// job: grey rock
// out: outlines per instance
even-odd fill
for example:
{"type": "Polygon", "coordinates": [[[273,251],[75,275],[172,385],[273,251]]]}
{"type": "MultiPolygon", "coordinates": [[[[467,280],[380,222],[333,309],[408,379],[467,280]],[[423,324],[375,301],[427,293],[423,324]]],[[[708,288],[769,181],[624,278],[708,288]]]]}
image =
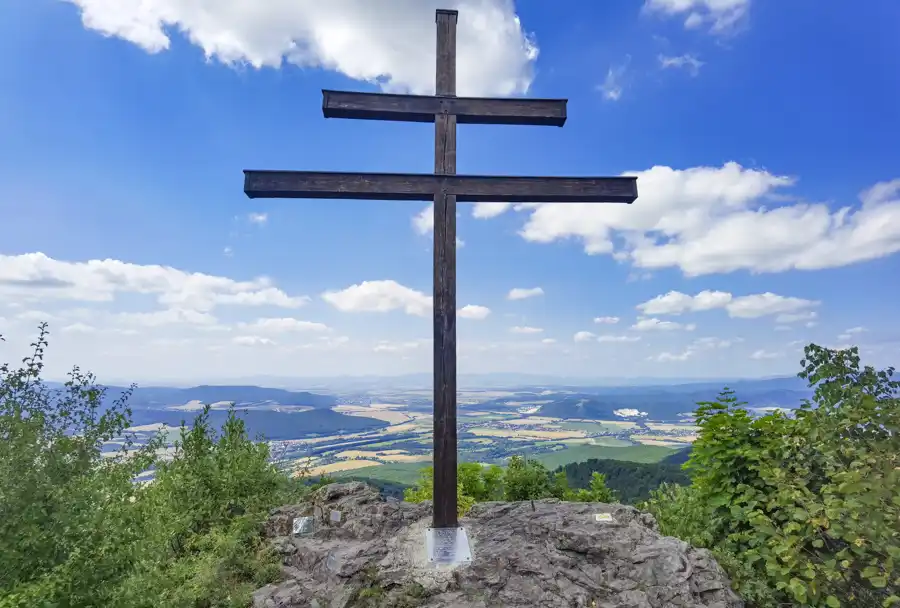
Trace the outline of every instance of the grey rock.
{"type": "Polygon", "coordinates": [[[660,536],[654,517],[627,505],[568,503],[551,500],[516,503],[481,503],[459,522],[467,530],[473,555],[472,563],[450,567],[429,565],[425,552],[425,531],[430,524],[431,503],[415,504],[381,499],[377,490],[359,482],[329,485],[316,491],[307,503],[274,509],[264,528],[283,563],[284,581],[261,588],[253,596],[253,608],[345,608],[362,607],[495,608],[556,607],[599,608],[743,608],[744,603],[731,589],[727,577],[707,550],[696,549],[675,538],[660,536]],[[292,519],[301,516],[317,516],[315,531],[309,536],[292,537],[292,519]],[[596,522],[595,513],[611,513],[612,522],[596,522]],[[330,522],[331,509],[342,512],[341,522],[330,522]]]}

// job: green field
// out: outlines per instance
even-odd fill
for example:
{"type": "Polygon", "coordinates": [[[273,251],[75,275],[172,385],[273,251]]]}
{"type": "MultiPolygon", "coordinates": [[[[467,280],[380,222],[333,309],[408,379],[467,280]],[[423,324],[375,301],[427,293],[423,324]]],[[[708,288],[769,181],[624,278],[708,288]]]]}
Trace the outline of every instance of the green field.
{"type": "MultiPolygon", "coordinates": [[[[582,462],[593,458],[619,460],[646,463],[657,462],[678,450],[664,447],[640,445],[624,446],[585,445],[571,446],[551,453],[537,454],[534,458],[552,470],[560,466],[573,462],[582,462]]],[[[396,463],[367,467],[335,473],[331,476],[337,479],[348,477],[376,479],[409,485],[413,485],[419,477],[419,471],[430,463],[424,462],[396,463]]],[[[463,459],[468,460],[463,453],[463,459]]]]}
{"type": "Polygon", "coordinates": [[[367,467],[335,473],[332,476],[336,479],[347,477],[376,479],[409,485],[413,485],[419,477],[419,471],[430,464],[427,462],[417,462],[413,463],[396,463],[367,467]]]}
{"type": "Polygon", "coordinates": [[[535,459],[540,461],[551,470],[569,463],[586,461],[593,458],[629,461],[643,463],[654,463],[673,453],[675,449],[658,446],[641,445],[622,447],[613,447],[597,445],[588,445],[584,444],[570,447],[554,452],[535,455],[535,459]]]}
{"type": "Polygon", "coordinates": [[[559,427],[566,430],[581,431],[588,433],[599,433],[603,432],[618,433],[627,432],[631,429],[625,429],[621,426],[613,424],[606,424],[600,420],[596,422],[562,422],[558,423],[559,427]]]}

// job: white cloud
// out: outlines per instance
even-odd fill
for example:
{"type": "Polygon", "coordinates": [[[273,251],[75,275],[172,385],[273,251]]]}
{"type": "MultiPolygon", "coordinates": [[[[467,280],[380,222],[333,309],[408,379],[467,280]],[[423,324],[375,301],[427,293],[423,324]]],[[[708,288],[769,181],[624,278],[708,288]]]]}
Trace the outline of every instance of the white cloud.
{"type": "Polygon", "coordinates": [[[480,203],[475,203],[473,211],[473,217],[480,219],[486,219],[494,217],[501,214],[511,207],[513,203],[499,202],[482,202],[480,203]]]}
{"type": "Polygon", "coordinates": [[[152,53],[170,49],[170,33],[179,31],[209,57],[228,64],[248,64],[254,67],[280,67],[284,62],[338,72],[356,80],[378,83],[385,91],[430,94],[434,91],[435,43],[435,8],[459,8],[457,53],[458,95],[508,95],[527,92],[533,78],[533,65],[539,52],[533,38],[523,31],[511,0],[395,0],[385,3],[373,3],[369,0],[298,1],[294,0],[120,0],[67,0],[81,8],[83,25],[104,35],[123,38],[152,53]]]}
{"type": "Polygon", "coordinates": [[[545,338],[541,340],[542,343],[548,345],[554,344],[558,341],[557,340],[553,338],[545,338]]]}
{"type": "Polygon", "coordinates": [[[655,318],[644,318],[639,320],[630,328],[639,331],[670,331],[677,330],[692,331],[697,328],[695,324],[685,324],[669,321],[665,321],[655,318]]]}
{"type": "Polygon", "coordinates": [[[750,358],[756,360],[762,360],[779,358],[784,355],[780,353],[766,351],[761,349],[754,352],[750,355],[750,358]]]}
{"type": "Polygon", "coordinates": [[[544,331],[542,328],[538,328],[527,326],[515,326],[509,329],[512,333],[523,334],[534,334],[541,333],[544,331]]]}
{"type": "Polygon", "coordinates": [[[230,246],[225,246],[223,250],[223,255],[227,257],[233,257],[234,253],[233,248],[230,246]]]}
{"type": "Polygon", "coordinates": [[[697,76],[700,68],[705,64],[689,53],[679,56],[667,56],[660,54],[658,60],[662,69],[676,68],[685,69],[693,76],[697,76]]]}
{"type": "Polygon", "coordinates": [[[638,176],[639,199],[632,205],[577,203],[535,203],[515,205],[514,209],[530,214],[519,235],[531,242],[546,243],[573,238],[582,241],[586,254],[608,254],[643,269],[679,268],[687,277],[747,270],[756,274],[838,267],[887,256],[900,250],[900,179],[875,185],[861,194],[861,207],[847,206],[832,212],[828,205],[773,200],[777,190],[794,184],[794,178],[774,175],[764,170],[746,169],[734,162],[718,167],[698,167],[682,170],[661,166],[628,174],[638,176]]]}
{"type": "Polygon", "coordinates": [[[397,310],[402,310],[410,315],[425,316],[431,311],[432,303],[432,298],[426,294],[402,285],[392,280],[379,280],[375,281],[366,281],[351,286],[339,291],[330,291],[321,295],[324,300],[339,310],[346,312],[387,312],[397,310]]]}
{"type": "Polygon", "coordinates": [[[614,335],[601,335],[597,337],[597,341],[603,343],[627,343],[636,342],[641,340],[640,336],[614,335]]]}
{"type": "Polygon", "coordinates": [[[290,296],[274,286],[270,279],[263,277],[247,281],[239,281],[224,277],[180,270],[168,266],[134,264],[112,259],[77,262],[58,261],[39,252],[12,256],[0,255],[0,296],[46,301],[50,299],[71,300],[87,302],[112,302],[119,294],[140,294],[156,296],[158,303],[169,308],[206,312],[220,305],[249,306],[273,306],[287,308],[299,308],[310,300],[305,296],[290,296]]]}
{"type": "Polygon", "coordinates": [[[605,316],[603,317],[595,317],[593,321],[596,324],[615,324],[619,323],[620,319],[619,317],[611,316],[605,316]]]}
{"type": "Polygon", "coordinates": [[[592,341],[596,340],[597,336],[591,332],[585,331],[578,331],[573,337],[574,342],[585,342],[592,341]]]}
{"type": "MultiPolygon", "coordinates": [[[[434,229],[434,205],[432,203],[413,217],[412,222],[414,229],[418,234],[423,235],[432,234],[434,229]]],[[[465,246],[465,242],[457,236],[456,241],[457,248],[461,248],[465,246]]]]}
{"type": "Polygon", "coordinates": [[[818,313],[815,311],[803,311],[803,312],[779,314],[775,319],[776,323],[788,324],[800,321],[810,321],[817,318],[818,313]]]}
{"type": "Polygon", "coordinates": [[[602,94],[605,99],[611,101],[617,101],[621,98],[625,86],[623,81],[631,58],[628,56],[623,64],[609,67],[604,82],[596,87],[602,94]]]}
{"type": "Polygon", "coordinates": [[[749,9],[751,0],[646,0],[644,7],[646,12],[660,14],[667,16],[685,16],[684,26],[688,29],[709,25],[711,32],[719,34],[731,31],[744,19],[749,9]]]}
{"type": "Polygon", "coordinates": [[[232,339],[232,343],[236,345],[253,347],[256,346],[272,346],[276,343],[270,338],[252,335],[247,335],[245,336],[237,336],[232,339]]]}
{"type": "Polygon", "coordinates": [[[539,287],[533,288],[514,288],[507,294],[507,299],[512,300],[520,300],[543,295],[544,293],[543,289],[539,287]]]}
{"type": "Polygon", "coordinates": [[[663,352],[658,355],[649,358],[649,360],[660,362],[668,362],[685,361],[692,357],[696,352],[690,349],[687,349],[680,353],[663,352]]]}
{"type": "Polygon", "coordinates": [[[96,331],[95,327],[79,322],[63,327],[61,332],[68,333],[92,333],[96,331]]]}
{"type": "Polygon", "coordinates": [[[392,341],[381,341],[373,348],[373,352],[380,353],[402,353],[418,349],[424,341],[390,342],[392,341]]]}
{"type": "Polygon", "coordinates": [[[242,330],[279,333],[288,332],[325,332],[330,331],[329,327],[322,323],[299,320],[294,318],[261,318],[251,323],[239,323],[238,327],[242,330]]]}
{"type": "Polygon", "coordinates": [[[488,317],[491,312],[488,307],[476,305],[466,305],[457,311],[458,316],[465,319],[482,320],[488,317]]]}
{"type": "Polygon", "coordinates": [[[122,324],[146,327],[157,327],[182,324],[211,326],[217,324],[217,319],[208,313],[188,309],[170,308],[165,310],[149,312],[133,313],[120,313],[115,316],[115,320],[122,324]]]}
{"type": "Polygon", "coordinates": [[[846,342],[855,339],[854,337],[860,334],[869,331],[864,327],[854,327],[846,330],[838,336],[838,340],[842,342],[846,342]]]}
{"type": "Polygon", "coordinates": [[[820,305],[820,302],[800,298],[783,296],[769,292],[736,297],[727,292],[704,290],[693,296],[676,291],[671,291],[638,305],[636,308],[644,314],[663,315],[678,315],[689,312],[698,312],[724,308],[732,318],[756,318],[769,315],[780,314],[778,322],[786,323],[785,319],[803,320],[816,317],[815,312],[803,310],[820,305]]]}
{"type": "Polygon", "coordinates": [[[268,220],[268,213],[251,213],[246,217],[250,223],[262,226],[266,224],[268,220]]]}
{"type": "Polygon", "coordinates": [[[728,348],[737,342],[741,342],[742,340],[738,338],[729,340],[713,337],[705,337],[694,340],[689,348],[693,350],[700,350],[721,349],[728,348]]]}

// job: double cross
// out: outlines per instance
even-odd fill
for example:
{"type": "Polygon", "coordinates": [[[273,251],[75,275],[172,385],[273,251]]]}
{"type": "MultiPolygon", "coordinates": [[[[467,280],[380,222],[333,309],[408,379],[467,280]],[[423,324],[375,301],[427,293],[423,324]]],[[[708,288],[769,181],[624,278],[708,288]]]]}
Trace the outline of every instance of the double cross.
{"type": "Polygon", "coordinates": [[[513,177],[456,175],[456,124],[565,125],[567,100],[456,97],[456,47],[457,11],[437,10],[436,85],[435,96],[323,91],[323,111],[325,118],[340,118],[435,123],[435,151],[434,174],[402,174],[245,170],[245,192],[249,198],[355,199],[434,201],[433,353],[434,393],[433,408],[434,528],[457,527],[456,324],[456,202],[598,202],[631,203],[637,198],[636,177],[513,177]]]}

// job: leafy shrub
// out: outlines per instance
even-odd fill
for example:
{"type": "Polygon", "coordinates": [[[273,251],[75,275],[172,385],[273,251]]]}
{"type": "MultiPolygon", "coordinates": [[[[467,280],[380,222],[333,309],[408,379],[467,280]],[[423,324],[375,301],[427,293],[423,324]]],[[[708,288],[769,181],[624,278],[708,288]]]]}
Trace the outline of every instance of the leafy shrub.
{"type": "Polygon", "coordinates": [[[249,440],[243,422],[231,411],[218,436],[208,423],[208,408],[188,427],[183,425],[170,459],[163,458],[165,451],[160,435],[139,447],[128,432],[130,417],[126,394],[110,405],[104,404],[104,391],[92,375],[73,370],[62,390],[52,390],[40,379],[48,333],[44,324],[29,356],[18,369],[3,363],[0,370],[0,608],[47,606],[154,606],[247,606],[252,591],[280,574],[278,560],[263,546],[259,527],[270,508],[298,497],[303,488],[270,463],[267,445],[249,440]],[[153,468],[155,481],[145,486],[134,483],[137,475],[153,468]],[[122,439],[121,450],[103,455],[103,445],[122,439]]]}
{"type": "Polygon", "coordinates": [[[745,598],[763,607],[785,604],[808,606],[891,606],[900,603],[900,584],[895,563],[900,557],[900,383],[892,379],[893,369],[878,371],[868,366],[861,369],[857,348],[836,351],[809,344],[800,374],[815,388],[813,398],[791,416],[778,412],[754,419],[728,388],[715,401],[700,403],[695,417],[701,429],[687,465],[693,479],[690,488],[657,490],[645,506],[658,518],[663,531],[715,551],[745,598]]]}

